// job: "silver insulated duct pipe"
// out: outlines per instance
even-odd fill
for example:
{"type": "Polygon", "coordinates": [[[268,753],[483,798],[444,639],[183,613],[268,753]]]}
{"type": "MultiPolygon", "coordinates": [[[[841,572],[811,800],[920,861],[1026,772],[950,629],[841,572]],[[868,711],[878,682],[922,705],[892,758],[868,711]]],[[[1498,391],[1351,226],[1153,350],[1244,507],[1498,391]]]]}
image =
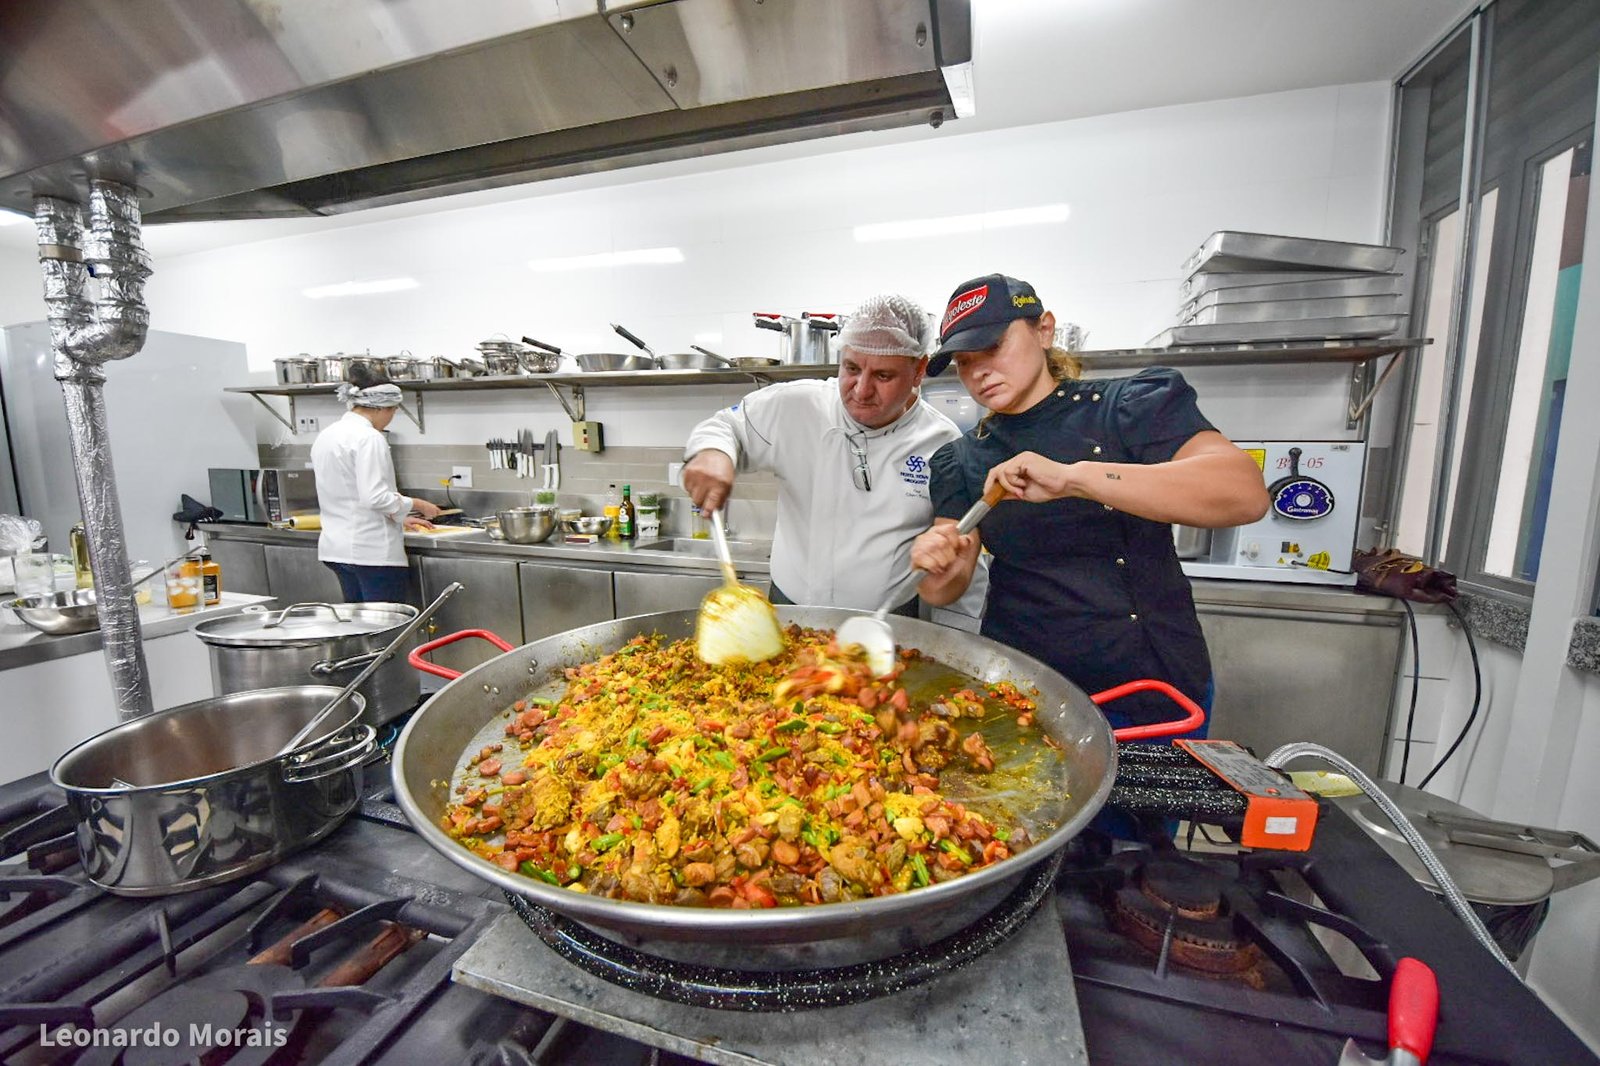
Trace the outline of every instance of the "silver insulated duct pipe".
{"type": "Polygon", "coordinates": [[[142,289],[151,268],[141,240],[141,219],[136,190],[120,183],[91,181],[88,236],[78,203],[51,197],[35,198],[35,218],[54,360],[54,373],[63,391],[76,479],[96,589],[98,614],[117,711],[124,722],[154,711],[111,455],[103,390],[105,361],[130,357],[143,346],[149,322],[142,289]],[[88,290],[92,277],[98,291],[92,304],[88,290]]]}

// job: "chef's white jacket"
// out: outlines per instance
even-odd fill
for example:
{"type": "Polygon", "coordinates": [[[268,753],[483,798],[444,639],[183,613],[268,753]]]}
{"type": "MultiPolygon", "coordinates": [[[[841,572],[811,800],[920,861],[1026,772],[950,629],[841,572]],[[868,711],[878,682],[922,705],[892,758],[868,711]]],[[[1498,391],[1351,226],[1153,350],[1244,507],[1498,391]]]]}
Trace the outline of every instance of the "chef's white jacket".
{"type": "Polygon", "coordinates": [[[322,527],[317,554],[321,561],[374,566],[407,566],[403,542],[404,520],[413,508],[413,500],[399,493],[388,441],[365,417],[351,411],[319,434],[311,449],[322,527]]]}
{"type": "MultiPolygon", "coordinates": [[[[711,448],[728,454],[742,470],[767,470],[779,479],[778,511],[771,557],[771,581],[796,603],[863,609],[878,609],[891,584],[909,571],[911,542],[932,525],[933,513],[929,495],[929,459],[938,448],[962,435],[953,422],[921,400],[886,428],[866,429],[847,414],[835,379],[782,382],[758,390],[699,424],[689,436],[686,456],[711,448]],[[871,489],[857,489],[853,473],[858,462],[852,441],[865,453],[871,489]]],[[[966,614],[980,615],[987,582],[978,578],[961,602],[966,614]]]]}

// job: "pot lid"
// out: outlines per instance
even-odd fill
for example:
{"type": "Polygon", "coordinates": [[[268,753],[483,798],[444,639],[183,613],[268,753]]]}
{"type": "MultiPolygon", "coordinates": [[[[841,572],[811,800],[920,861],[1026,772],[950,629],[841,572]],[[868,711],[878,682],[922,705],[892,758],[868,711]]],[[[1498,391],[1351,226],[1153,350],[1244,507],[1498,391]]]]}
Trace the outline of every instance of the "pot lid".
{"type": "Polygon", "coordinates": [[[193,632],[208,644],[243,647],[268,647],[298,645],[338,638],[385,633],[404,625],[417,615],[417,610],[409,605],[396,603],[361,603],[347,604],[301,603],[281,609],[247,609],[242,613],[206,621],[193,626],[193,632]]]}
{"type": "MultiPolygon", "coordinates": [[[[1429,813],[1475,819],[1485,817],[1466,807],[1412,787],[1385,781],[1380,786],[1400,807],[1439,858],[1468,901],[1487,905],[1514,906],[1535,904],[1550,896],[1555,889],[1555,874],[1549,862],[1542,857],[1451,841],[1449,828],[1429,818],[1429,813]]],[[[1436,892],[1437,884],[1399,832],[1372,800],[1363,794],[1335,801],[1419,883],[1436,892]]]]}

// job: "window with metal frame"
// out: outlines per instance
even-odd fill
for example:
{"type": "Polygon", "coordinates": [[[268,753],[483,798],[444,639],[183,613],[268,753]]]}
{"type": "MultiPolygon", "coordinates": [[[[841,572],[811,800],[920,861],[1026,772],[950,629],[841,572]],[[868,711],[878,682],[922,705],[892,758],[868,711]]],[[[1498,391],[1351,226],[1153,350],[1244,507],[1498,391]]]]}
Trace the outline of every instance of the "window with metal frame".
{"type": "Polygon", "coordinates": [[[1517,596],[1530,596],[1537,574],[1567,366],[1581,260],[1592,131],[1600,66],[1600,5],[1534,0],[1498,0],[1472,17],[1460,33],[1400,82],[1398,129],[1414,135],[1399,138],[1391,204],[1391,241],[1421,249],[1413,282],[1414,314],[1436,346],[1413,370],[1405,482],[1396,511],[1396,541],[1457,572],[1467,584],[1517,596]],[[1473,220],[1464,240],[1462,218],[1473,220]]]}

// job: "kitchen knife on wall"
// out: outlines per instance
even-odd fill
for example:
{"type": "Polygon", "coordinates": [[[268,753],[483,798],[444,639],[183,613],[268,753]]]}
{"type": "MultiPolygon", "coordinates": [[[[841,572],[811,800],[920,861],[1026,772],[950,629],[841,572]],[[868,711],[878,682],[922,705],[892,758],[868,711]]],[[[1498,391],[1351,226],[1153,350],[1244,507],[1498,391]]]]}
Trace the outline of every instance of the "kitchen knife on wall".
{"type": "Polygon", "coordinates": [[[543,447],[543,462],[549,472],[549,490],[558,492],[560,485],[560,469],[559,460],[560,440],[558,430],[552,429],[547,432],[543,447]]]}

